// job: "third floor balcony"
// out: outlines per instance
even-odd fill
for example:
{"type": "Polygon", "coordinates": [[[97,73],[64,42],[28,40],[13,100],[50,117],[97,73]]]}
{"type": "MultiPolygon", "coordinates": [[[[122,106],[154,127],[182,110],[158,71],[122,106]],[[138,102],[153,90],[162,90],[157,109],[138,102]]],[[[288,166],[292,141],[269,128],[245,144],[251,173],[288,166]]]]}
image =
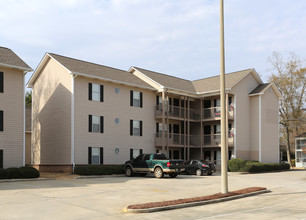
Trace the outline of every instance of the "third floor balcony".
{"type": "MultiPolygon", "coordinates": [[[[199,121],[220,120],[221,116],[221,108],[219,107],[204,108],[202,111],[202,115],[200,109],[191,109],[182,107],[174,106],[169,106],[169,108],[165,107],[165,115],[166,119],[168,117],[172,119],[176,119],[180,120],[184,119],[188,119],[195,121],[199,121]]],[[[163,113],[162,109],[162,105],[156,105],[155,108],[155,117],[157,118],[161,118],[163,113]]],[[[227,107],[228,113],[228,119],[233,121],[234,117],[234,106],[231,105],[227,107]]]]}

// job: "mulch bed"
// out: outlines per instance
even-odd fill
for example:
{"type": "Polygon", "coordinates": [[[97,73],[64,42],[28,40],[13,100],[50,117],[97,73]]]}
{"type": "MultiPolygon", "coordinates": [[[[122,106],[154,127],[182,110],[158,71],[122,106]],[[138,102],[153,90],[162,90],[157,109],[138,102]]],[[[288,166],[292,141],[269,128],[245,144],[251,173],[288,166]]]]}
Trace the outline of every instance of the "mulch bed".
{"type": "Polygon", "coordinates": [[[264,190],[266,190],[266,188],[260,187],[251,187],[243,189],[229,192],[225,194],[219,193],[207,196],[198,197],[174,200],[159,202],[155,202],[140,204],[131,205],[126,208],[129,209],[144,209],[162,207],[167,206],[176,205],[194,202],[206,201],[218,199],[228,197],[239,195],[246,194],[253,192],[264,190]]]}

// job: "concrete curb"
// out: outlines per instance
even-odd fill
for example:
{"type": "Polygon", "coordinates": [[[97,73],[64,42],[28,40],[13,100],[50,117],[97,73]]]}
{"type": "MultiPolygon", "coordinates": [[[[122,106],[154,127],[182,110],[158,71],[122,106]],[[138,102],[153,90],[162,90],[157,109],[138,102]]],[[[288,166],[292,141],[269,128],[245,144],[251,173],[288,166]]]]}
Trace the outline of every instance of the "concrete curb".
{"type": "Polygon", "coordinates": [[[32,178],[32,179],[30,178],[28,179],[4,179],[0,180],[0,183],[11,182],[22,182],[37,181],[42,181],[51,180],[55,180],[55,178],[32,178]]]}
{"type": "Polygon", "coordinates": [[[111,175],[97,175],[81,176],[73,177],[73,179],[85,179],[96,178],[100,178],[115,177],[125,177],[125,175],[123,174],[115,174],[111,175]]]}
{"type": "Polygon", "coordinates": [[[123,212],[130,213],[148,213],[162,211],[177,209],[191,207],[209,204],[211,204],[228,201],[246,197],[272,192],[269,190],[261,190],[259,191],[253,192],[251,193],[233,196],[223,198],[219,199],[211,200],[207,201],[203,201],[187,203],[177,205],[173,205],[161,207],[152,208],[144,209],[128,209],[127,207],[123,208],[123,212]]]}

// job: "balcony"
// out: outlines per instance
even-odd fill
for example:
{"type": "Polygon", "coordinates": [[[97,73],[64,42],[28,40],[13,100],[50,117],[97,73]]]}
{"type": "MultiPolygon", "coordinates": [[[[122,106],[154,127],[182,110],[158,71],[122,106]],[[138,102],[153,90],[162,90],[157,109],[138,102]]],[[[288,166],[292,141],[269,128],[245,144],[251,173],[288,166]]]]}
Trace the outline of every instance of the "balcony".
{"type": "MultiPolygon", "coordinates": [[[[204,135],[204,146],[221,146],[221,134],[207,134],[209,135],[204,135]]],[[[228,145],[229,147],[233,147],[234,145],[234,135],[231,133],[229,133],[228,136],[228,145]]]]}
{"type": "MultiPolygon", "coordinates": [[[[165,113],[165,117],[180,118],[184,118],[184,108],[175,106],[170,106],[168,111],[167,107],[166,106],[165,113]]],[[[162,117],[162,106],[160,105],[156,105],[155,108],[155,117],[162,117]]]]}
{"type": "MultiPolygon", "coordinates": [[[[189,145],[192,146],[201,146],[201,136],[199,135],[189,135],[179,134],[175,134],[173,133],[169,134],[169,140],[167,132],[165,132],[165,145],[174,146],[181,146],[188,145],[188,139],[190,140],[189,145]]],[[[206,147],[211,147],[220,146],[221,144],[221,135],[219,134],[211,134],[207,135],[203,135],[203,146],[206,147]]],[[[157,146],[161,146],[162,144],[162,133],[160,132],[155,134],[155,145],[157,146]]],[[[228,137],[228,146],[233,148],[234,144],[234,138],[233,134],[229,134],[228,137]]]]}
{"type": "MultiPolygon", "coordinates": [[[[165,113],[165,117],[173,118],[174,119],[181,119],[188,118],[188,110],[189,112],[189,118],[190,120],[199,121],[201,120],[201,110],[199,109],[186,109],[182,107],[173,106],[169,106],[169,110],[166,106],[165,113]],[[186,114],[185,116],[185,112],[186,110],[186,114]]],[[[203,111],[202,120],[207,121],[212,120],[216,120],[220,119],[221,115],[221,108],[219,107],[212,107],[210,108],[205,108],[203,111]]],[[[156,105],[155,108],[155,117],[158,118],[162,117],[162,106],[160,105],[156,105]]],[[[228,106],[228,119],[233,120],[234,118],[234,108],[232,105],[228,106]]]]}
{"type": "MultiPolygon", "coordinates": [[[[220,119],[221,117],[221,107],[213,107],[209,108],[205,108],[203,111],[203,120],[213,120],[220,119]]],[[[229,107],[228,105],[228,119],[234,119],[234,108],[231,104],[229,107]]]]}

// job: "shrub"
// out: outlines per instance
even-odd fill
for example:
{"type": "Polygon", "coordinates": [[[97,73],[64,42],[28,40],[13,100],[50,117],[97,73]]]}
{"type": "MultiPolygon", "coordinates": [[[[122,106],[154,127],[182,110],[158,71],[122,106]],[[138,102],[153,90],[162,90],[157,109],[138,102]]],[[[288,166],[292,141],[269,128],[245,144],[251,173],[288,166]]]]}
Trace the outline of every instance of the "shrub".
{"type": "Polygon", "coordinates": [[[119,174],[123,174],[124,172],[124,165],[88,165],[84,166],[76,166],[74,170],[74,173],[80,175],[106,175],[119,174]]]}
{"type": "Polygon", "coordinates": [[[247,172],[254,173],[269,171],[273,171],[280,170],[290,169],[290,165],[288,164],[269,163],[263,163],[255,162],[253,163],[247,163],[244,170],[247,172]]]}
{"type": "Polygon", "coordinates": [[[243,171],[244,166],[245,168],[246,161],[242,159],[238,158],[234,159],[229,160],[228,164],[229,168],[229,170],[232,172],[239,172],[243,171]]]}
{"type": "Polygon", "coordinates": [[[1,168],[0,169],[0,179],[6,179],[7,177],[7,171],[5,169],[1,168]]]}
{"type": "Polygon", "coordinates": [[[293,167],[297,166],[296,165],[296,163],[295,159],[291,159],[292,168],[293,167]]]}
{"type": "Polygon", "coordinates": [[[19,168],[22,174],[22,178],[38,178],[40,175],[39,171],[36,169],[32,167],[22,167],[20,168],[19,168]]]}
{"type": "Polygon", "coordinates": [[[22,178],[22,173],[20,169],[18,168],[8,168],[6,169],[7,173],[7,179],[18,179],[22,178]]]}

